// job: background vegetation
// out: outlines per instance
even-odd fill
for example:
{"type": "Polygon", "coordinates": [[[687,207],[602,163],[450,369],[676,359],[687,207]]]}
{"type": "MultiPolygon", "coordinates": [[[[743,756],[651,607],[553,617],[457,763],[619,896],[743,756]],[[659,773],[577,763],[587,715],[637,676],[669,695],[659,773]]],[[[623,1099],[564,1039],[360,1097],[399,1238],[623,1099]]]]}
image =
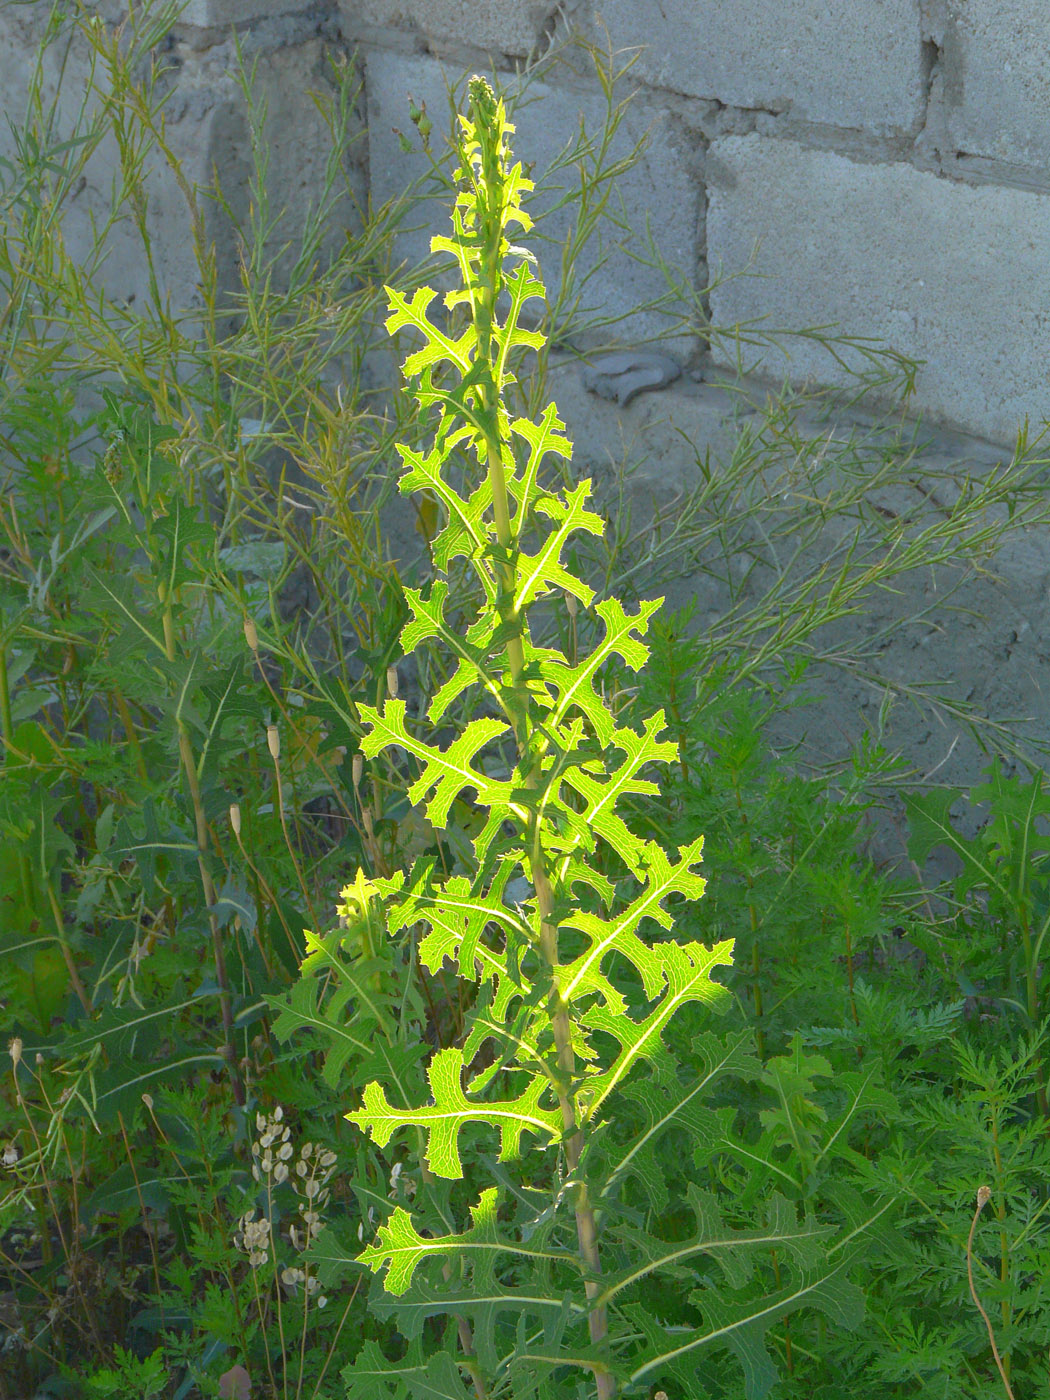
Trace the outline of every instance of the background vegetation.
{"type": "MultiPolygon", "coordinates": [[[[464,866],[480,817],[462,797],[436,832],[406,796],[418,774],[406,754],[361,759],[361,705],[383,701],[408,615],[405,590],[431,579],[436,513],[396,514],[392,443],[422,445],[423,427],[397,383],[374,386],[389,284],[408,293],[435,270],[391,267],[391,235],[421,194],[452,200],[449,154],[435,147],[427,184],[386,209],[361,211],[340,259],[321,266],[316,249],[336,201],[347,201],[356,69],[334,63],[321,102],[333,140],[328,185],[276,277],[260,114],[243,71],[256,166],[237,288],[221,287],[201,210],[223,194],[185,186],[203,306],[178,313],[156,283],[149,305],[129,308],[107,296],[96,264],[72,261],[62,241],[62,214],[92,149],[112,138],[121,158],[111,214],[149,249],[144,163],[169,157],[152,59],[173,15],[149,8],[119,34],[56,10],[49,44],[75,33],[94,48],[98,91],[70,134],[35,82],[13,160],[0,171],[0,440],[5,478],[0,535],[0,992],[11,1060],[0,1090],[0,1394],[89,1396],[344,1395],[340,1374],[369,1342],[390,1349],[392,1331],[360,1268],[324,1272],[315,1237],[322,1222],[350,1255],[414,1188],[410,1170],[385,1170],[346,1118],[363,1090],[322,1035],[277,1036],[272,1004],[297,983],[307,930],[332,930],[338,891],[359,870],[377,879],[429,854],[449,873],[464,866]],[[351,1170],[376,1182],[371,1206],[347,1188],[351,1170]]],[[[888,517],[877,505],[913,478],[918,440],[898,411],[864,431],[805,429],[840,403],[786,390],[764,399],[727,460],[698,459],[695,489],[656,519],[633,517],[630,461],[599,486],[606,536],[571,560],[601,600],[650,598],[690,568],[703,567],[726,587],[725,615],[700,635],[687,612],[656,617],[647,671],[609,668],[604,697],[622,726],[665,708],[681,760],[626,817],[637,836],[680,846],[705,834],[706,896],[678,913],[679,932],[701,943],[736,940],[723,1033],[750,1047],[735,1075],[711,1089],[702,1128],[679,1130],[664,1204],[644,1226],[675,1240],[690,1183],[714,1195],[727,1222],[743,1226],[773,1191],[818,1220],[872,1219],[850,1267],[867,1309],[860,1333],[794,1314],[768,1330],[778,1372],[747,1381],[781,1396],[982,1397],[1003,1392],[986,1328],[969,1295],[966,1242],[980,1185],[992,1188],[971,1260],[1010,1383],[1019,1397],[1047,1384],[1047,1054],[1043,939],[1050,924],[1050,807],[1040,768],[993,763],[967,798],[986,815],[977,838],[964,836],[955,791],[923,790],[873,732],[841,772],[811,776],[768,733],[823,664],[870,665],[824,642],[828,628],[906,572],[987,562],[1010,533],[1047,524],[1038,443],[980,482],[962,482],[947,515],[888,517]],[[873,813],[905,799],[914,869],[877,870],[868,855],[873,813]],[[954,853],[957,878],[935,891],[918,878],[938,847],[954,853]]],[[[574,219],[560,281],[537,327],[565,353],[616,335],[591,314],[573,267],[585,241],[627,237],[609,194],[609,134],[623,117],[623,73],[608,54],[585,55],[609,102],[606,131],[572,133],[551,172],[574,219]]],[[[915,369],[885,350],[826,340],[858,369],[856,392],[906,395],[915,369]]],[[[692,1263],[644,1302],[666,1333],[693,1323],[687,1298],[708,1266],[692,1263]]],[[[454,1044],[466,1009],[441,973],[423,983],[434,1044],[454,1044]]],[[[593,641],[585,612],[556,607],[546,617],[550,640],[571,655],[593,641]]],[[[705,331],[702,300],[667,270],[671,330],[705,331]]],[[[731,1355],[695,1369],[695,1395],[738,1396],[742,1372],[731,1355]]],[[[448,677],[431,658],[397,673],[410,713],[448,677]]],[[[547,353],[523,362],[517,394],[529,414],[549,402],[547,353]]],[[[1018,738],[955,706],[993,753],[1017,758],[1018,738]]],[[[696,1064],[698,1025],[684,1015],[671,1033],[678,1062],[696,1064]]],[[[757,1300],[777,1288],[784,1263],[773,1249],[749,1282],[757,1300]]]]}

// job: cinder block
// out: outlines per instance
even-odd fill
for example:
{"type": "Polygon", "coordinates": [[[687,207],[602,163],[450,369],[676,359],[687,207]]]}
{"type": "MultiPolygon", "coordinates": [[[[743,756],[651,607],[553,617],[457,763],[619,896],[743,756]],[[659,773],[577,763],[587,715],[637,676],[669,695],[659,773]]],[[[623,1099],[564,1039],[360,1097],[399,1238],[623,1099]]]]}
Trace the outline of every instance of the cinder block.
{"type": "MultiPolygon", "coordinates": [[[[711,298],[713,321],[723,331],[760,317],[768,328],[796,329],[837,322],[844,334],[881,339],[903,353],[927,361],[917,374],[915,409],[990,440],[1010,443],[1026,414],[1034,425],[1050,415],[1050,384],[1045,367],[1050,357],[1050,197],[1010,188],[968,186],[921,172],[906,164],[860,164],[841,156],[755,135],[717,139],[709,153],[708,257],[710,266],[731,274],[744,270],[758,240],[762,242],[750,276],[737,277],[714,289],[711,298]]],[[[790,361],[777,351],[743,353],[767,374],[834,384],[843,380],[827,352],[811,341],[786,340],[790,361]]],[[[717,354],[730,363],[732,346],[723,344],[717,354]]]]}
{"type": "Polygon", "coordinates": [[[739,433],[738,398],[709,384],[700,385],[685,376],[664,389],[641,393],[625,407],[587,389],[585,367],[576,359],[552,357],[549,389],[574,445],[572,464],[577,475],[591,477],[597,491],[608,488],[620,463],[632,465],[632,481],[644,506],[650,509],[694,488],[698,477],[697,464],[709,449],[716,461],[728,461],[739,433]]]}
{"type": "MultiPolygon", "coordinates": [[[[94,130],[100,103],[91,92],[92,74],[91,49],[82,32],[69,20],[49,24],[49,6],[8,6],[0,10],[0,80],[5,120],[0,130],[0,157],[12,164],[0,168],[3,184],[17,187],[27,177],[32,198],[56,201],[64,246],[72,261],[91,271],[95,280],[113,297],[141,307],[149,288],[148,269],[127,211],[113,222],[112,186],[119,178],[119,156],[113,136],[107,132],[95,146],[66,150],[46,174],[23,167],[18,153],[24,127],[51,130],[50,143],[56,146],[76,133],[82,136],[94,130]],[[40,113],[29,102],[30,85],[39,71],[40,113]],[[93,226],[107,230],[101,250],[97,250],[93,226]]],[[[153,206],[147,225],[158,240],[156,247],[161,268],[171,260],[176,277],[188,291],[187,304],[195,305],[193,269],[184,256],[188,244],[186,208],[174,185],[157,179],[156,155],[144,183],[153,206]],[[171,254],[164,245],[166,235],[171,236],[171,254]]],[[[100,63],[94,70],[94,81],[102,86],[105,71],[100,63]]]]}
{"type": "MultiPolygon", "coordinates": [[[[435,127],[431,140],[436,155],[453,128],[447,84],[457,84],[456,97],[465,106],[465,80],[459,71],[446,68],[437,59],[373,51],[366,58],[371,196],[375,206],[402,196],[431,169],[408,115],[409,96],[424,102],[435,127]],[[413,149],[405,154],[392,128],[408,133],[413,149]]],[[[601,95],[554,88],[535,81],[512,116],[516,129],[511,138],[513,154],[527,168],[531,163],[537,188],[526,204],[537,224],[525,241],[538,258],[550,299],[561,283],[562,256],[571,219],[566,209],[546,214],[579,180],[573,161],[552,172],[554,160],[577,138],[582,120],[591,139],[601,135],[606,108],[601,95]]],[[[668,123],[655,123],[649,148],[637,165],[620,177],[611,193],[608,209],[643,234],[647,213],[664,260],[692,282],[699,257],[700,190],[687,171],[685,155],[668,123]]],[[[599,317],[623,317],[668,291],[661,272],[632,259],[617,246],[627,239],[626,233],[609,221],[601,229],[608,261],[600,268],[596,237],[572,261],[582,305],[599,317]]],[[[431,236],[450,232],[449,191],[440,189],[429,202],[413,208],[395,245],[395,260],[417,265],[428,257],[431,236]]],[[[668,315],[649,310],[578,339],[580,344],[630,342],[668,330],[668,315]]],[[[613,142],[611,161],[624,157],[650,126],[653,113],[632,103],[613,142]]],[[[689,337],[682,336],[668,346],[682,355],[688,353],[689,337]]]]}
{"type": "MultiPolygon", "coordinates": [[[[276,259],[275,282],[283,286],[296,257],[308,205],[316,205],[322,196],[332,137],[311,93],[324,94],[332,84],[323,40],[312,40],[288,48],[266,49],[256,55],[246,50],[246,63],[255,65],[254,98],[267,108],[262,138],[267,163],[266,186],[271,216],[281,219],[266,241],[268,254],[290,240],[291,246],[276,259]]],[[[211,117],[204,155],[205,174],[214,169],[233,210],[247,228],[252,161],[243,95],[229,72],[234,60],[226,45],[203,54],[198,76],[183,75],[188,90],[198,81],[215,95],[218,105],[211,117]]],[[[314,257],[324,266],[343,247],[347,230],[357,226],[355,200],[363,206],[365,189],[365,142],[359,141],[361,169],[349,171],[352,196],[341,176],[337,179],[332,207],[314,257]]],[[[228,246],[219,246],[220,266],[225,257],[231,278],[235,271],[234,250],[228,246]]]]}
{"type": "MultiPolygon", "coordinates": [[[[767,435],[768,453],[747,452],[746,483],[730,463],[750,407],[765,397],[757,384],[747,395],[681,379],[662,392],[640,395],[626,410],[585,391],[577,364],[555,364],[550,389],[575,444],[574,470],[593,477],[599,491],[607,489],[621,460],[642,464],[631,480],[632,526],[639,529],[655,506],[667,510],[670,495],[698,485],[697,461],[710,449],[712,478],[737,480],[727,512],[708,500],[707,528],[717,520],[736,547],[727,559],[709,538],[701,569],[688,573],[690,554],[680,557],[681,577],[654,580],[651,567],[633,577],[643,596],[666,595],[665,611],[694,602],[693,629],[708,636],[728,633],[727,618],[756,604],[772,585],[841,563],[845,542],[852,539],[854,520],[830,519],[797,559],[798,518],[812,500],[804,466],[793,465],[802,440],[801,463],[813,454],[850,463],[850,472],[874,471],[895,441],[893,429],[846,410],[827,417],[802,410],[778,445],[775,429],[767,435]]],[[[840,658],[871,648],[863,668],[814,667],[805,687],[808,704],[778,715],[774,731],[779,746],[801,745],[807,763],[840,765],[877,718],[886,691],[879,678],[896,687],[923,686],[936,695],[947,676],[954,680],[947,699],[969,701],[988,717],[1029,716],[1028,737],[1045,742],[1048,735],[1045,668],[1050,648],[1050,542],[1042,529],[1014,531],[992,562],[994,573],[967,577],[968,558],[959,558],[958,569],[917,570],[896,578],[893,590],[872,589],[861,611],[819,631],[817,653],[840,658]]],[[[955,502],[964,488],[989,476],[1011,453],[923,426],[907,482],[878,492],[874,502],[922,525],[935,523],[942,502],[955,502]],[[921,483],[933,485],[933,501],[921,483]]],[[[921,772],[937,771],[938,781],[969,786],[987,761],[969,732],[949,715],[934,721],[900,697],[891,714],[887,748],[904,752],[921,772]]],[[[887,855],[903,856],[889,823],[875,831],[887,855]]]]}
{"type": "MultiPolygon", "coordinates": [[[[202,53],[175,48],[155,98],[167,89],[163,112],[166,139],[190,186],[211,187],[216,171],[225,196],[244,226],[248,226],[250,150],[243,96],[233,75],[235,61],[231,43],[213,45],[202,53]]],[[[291,265],[305,207],[320,198],[331,140],[309,90],[323,90],[328,79],[322,40],[257,54],[256,96],[268,106],[264,143],[269,159],[267,186],[272,216],[287,211],[267,245],[274,250],[288,240],[293,247],[277,261],[276,285],[291,265]]],[[[113,188],[120,185],[118,152],[114,138],[103,126],[104,134],[61,203],[60,223],[67,252],[115,299],[145,312],[151,275],[140,237],[126,205],[114,221],[113,188]],[[98,259],[94,232],[108,227],[98,259]]],[[[190,207],[157,148],[146,154],[144,184],[148,205],[146,222],[158,284],[176,312],[190,311],[200,305],[200,272],[194,253],[190,207]]],[[[46,29],[37,6],[0,9],[0,83],[6,115],[17,128],[25,117],[28,85],[46,29]]],[[[91,77],[90,49],[82,33],[70,25],[71,42],[67,56],[65,30],[42,53],[42,100],[45,113],[55,101],[55,142],[71,136],[91,77]]],[[[238,253],[224,213],[202,193],[198,196],[207,238],[216,242],[220,288],[239,288],[238,253]]],[[[355,211],[344,184],[314,257],[322,261],[340,251],[355,211]]],[[[5,124],[0,130],[0,157],[14,158],[16,144],[5,124]]],[[[357,199],[364,199],[364,169],[348,171],[357,199]]],[[[81,129],[94,120],[101,104],[90,96],[81,129]]],[[[99,64],[94,81],[104,86],[104,70],[99,64]]],[[[5,182],[18,176],[0,169],[5,182]]],[[[255,57],[246,44],[246,61],[255,57]]],[[[75,163],[74,151],[62,159],[75,163]]]]}
{"type": "Polygon", "coordinates": [[[728,105],[788,112],[800,120],[886,134],[909,129],[922,117],[924,94],[921,33],[914,0],[778,0],[770,5],[750,0],[690,0],[686,3],[669,3],[665,0],[602,0],[596,13],[595,38],[604,37],[603,22],[616,48],[645,46],[631,74],[644,82],[695,97],[716,99],[728,105]]]}
{"type": "Polygon", "coordinates": [[[214,28],[225,27],[256,19],[265,19],[283,13],[291,7],[280,0],[188,0],[179,18],[179,23],[202,28],[214,28]]]}
{"type": "Polygon", "coordinates": [[[361,26],[385,26],[461,43],[466,42],[488,52],[519,56],[526,55],[542,40],[545,22],[559,8],[554,0],[447,0],[337,0],[345,32],[353,36],[361,26]]]}
{"type": "Polygon", "coordinates": [[[940,113],[948,150],[1036,167],[1045,174],[1050,138],[1050,70],[1046,64],[1050,37],[1050,12],[1043,5],[1030,5],[1023,0],[948,0],[946,20],[939,38],[941,51],[932,92],[940,113]]]}

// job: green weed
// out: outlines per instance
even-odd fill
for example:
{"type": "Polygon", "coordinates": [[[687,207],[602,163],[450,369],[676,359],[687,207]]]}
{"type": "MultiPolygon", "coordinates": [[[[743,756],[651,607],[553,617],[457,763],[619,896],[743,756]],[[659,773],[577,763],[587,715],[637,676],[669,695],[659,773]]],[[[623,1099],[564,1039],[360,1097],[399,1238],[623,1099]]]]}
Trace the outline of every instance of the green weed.
{"type": "MultiPolygon", "coordinates": [[[[118,32],[77,7],[55,7],[9,162],[0,166],[0,738],[0,988],[13,1070],[0,1086],[0,1394],[213,1394],[249,1379],[253,1393],[339,1395],[341,1369],[399,1350],[393,1298],[352,1260],[394,1216],[441,1205],[435,1237],[466,1221],[484,1181],[511,1192],[519,1225],[545,1196],[565,1278],[566,1341],[592,1311],[569,1199],[556,1198],[557,1132],[526,1183],[464,1131],[470,1188],[422,1179],[413,1128],[393,1164],[343,1116],[343,1097],[443,1051],[464,1049],[489,991],[420,960],[421,930],[388,937],[373,892],[423,861],[437,883],[473,878],[487,814],[468,789],[455,794],[440,828],[412,796],[426,769],[407,751],[361,752],[394,687],[413,733],[430,697],[454,691],[461,657],[436,645],[402,656],[414,604],[447,580],[446,622],[458,638],[475,622],[472,559],[435,556],[445,519],[435,491],[402,516],[388,465],[395,446],[429,452],[426,421],[384,365],[387,284],[408,300],[450,262],[394,268],[392,234],[428,200],[457,196],[435,112],[416,123],[432,159],[425,179],[384,210],[354,205],[361,90],[354,66],[335,50],[315,98],[332,143],[324,190],[294,229],[268,204],[266,115],[246,61],[238,71],[253,162],[249,217],[183,175],[163,125],[163,44],[175,7],[142,5],[118,32]],[[152,266],[149,164],[165,169],[184,199],[201,305],[173,308],[156,278],[133,309],[105,290],[106,239],[122,226],[152,266]],[[346,1019],[339,1040],[281,1046],[268,999],[298,995],[305,927],[341,955],[359,990],[328,981],[324,1012],[346,1019]],[[117,154],[118,182],[89,254],[74,260],[61,234],[89,158],[108,140],[117,154]],[[294,1181],[256,1159],[280,1104],[295,1167],[337,1156],[323,1213],[306,1221],[294,1181]],[[71,129],[45,95],[45,64],[70,42],[90,59],[71,129]],[[361,989],[395,1040],[368,1040],[361,989]],[[327,256],[326,230],[349,226],[339,257],[327,256]],[[341,927],[328,913],[354,869],[341,927]],[[328,1260],[304,1236],[324,1219],[328,1260]]],[[[646,462],[631,457],[593,480],[596,532],[566,538],[565,571],[594,594],[531,600],[530,642],[574,671],[607,642],[603,617],[700,570],[720,608],[648,617],[649,663],[638,672],[610,649],[595,694],[615,731],[640,733],[660,709],[677,757],[660,769],[659,792],[621,792],[622,850],[704,846],[706,895],[674,909],[677,939],[734,945],[720,1055],[704,1003],[682,1007],[661,1032],[683,1098],[656,1173],[634,1144],[656,1134],[652,1089],[664,1060],[638,1071],[579,1161],[591,1189],[609,1188],[592,1209],[614,1328],[591,1362],[694,1336],[718,1291],[697,1261],[626,1283],[635,1240],[684,1241],[697,1230],[689,1193],[700,1182],[738,1235],[779,1196],[830,1231],[834,1265],[854,1224],[882,1212],[850,1267],[868,1302],[869,1329],[847,1340],[806,1311],[775,1320],[764,1335],[786,1395],[980,1394],[999,1380],[962,1268],[975,1189],[994,1182],[995,1258],[978,1224],[974,1265],[1019,1391],[1038,1385],[1043,1331],[1039,1095],[1043,1089],[1040,846],[1014,818],[1031,791],[1000,784],[1002,839],[979,852],[1007,894],[973,880],[955,923],[935,920],[924,890],[898,887],[864,855],[868,816],[907,776],[874,734],[844,772],[805,778],[770,730],[828,666],[848,668],[890,694],[927,703],[1004,754],[1020,748],[1011,728],[878,674],[876,648],[831,644],[827,630],[915,569],[987,562],[1007,533],[1047,519],[1036,443],[932,512],[912,489],[921,438],[888,416],[866,431],[842,426],[833,398],[729,384],[743,410],[729,454],[699,452],[688,492],[644,510],[646,462]],[[927,1123],[935,1089],[954,1116],[927,1123]]],[[[572,132],[543,182],[569,228],[557,245],[533,229],[538,254],[561,259],[557,292],[528,303],[535,345],[504,386],[507,411],[534,424],[546,410],[554,365],[614,343],[620,326],[587,306],[586,247],[606,234],[666,274],[668,332],[712,337],[702,294],[633,233],[612,191],[641,148],[621,148],[626,63],[575,46],[544,61],[573,63],[605,98],[604,129],[572,132]]],[[[856,370],[856,390],[907,393],[916,368],[884,348],[811,332],[856,370]]],[[[574,888],[583,915],[604,917],[598,890],[635,888],[626,856],[597,832],[587,856],[596,884],[574,888]]],[[[612,1062],[618,1041],[593,1028],[568,1089],[584,1120],[586,1074],[612,1062]]],[[[793,1265],[774,1246],[757,1256],[749,1298],[776,1297],[793,1265]]],[[[737,1363],[692,1354],[688,1383],[739,1392],[737,1363]]],[[[555,456],[538,483],[547,502],[578,497],[574,464],[555,456]]],[[[651,1011],[639,973],[620,959],[609,979],[637,1018],[651,1011]]],[[[448,701],[442,744],[478,719],[469,686],[448,701]]],[[[486,1067],[493,1095],[517,1073],[497,1055],[486,1067]]],[[[536,922],[525,873],[505,888],[536,922]]],[[[397,354],[419,353],[418,328],[395,332],[397,354]]],[[[655,959],[675,957],[664,931],[648,924],[655,959]]],[[[532,946],[522,957],[536,988],[546,975],[532,946]]],[[[433,1356],[440,1318],[419,1332],[433,1356]]],[[[554,1039],[538,1050],[557,1080],[554,1039]]],[[[760,327],[736,335],[743,360],[760,327]]]]}

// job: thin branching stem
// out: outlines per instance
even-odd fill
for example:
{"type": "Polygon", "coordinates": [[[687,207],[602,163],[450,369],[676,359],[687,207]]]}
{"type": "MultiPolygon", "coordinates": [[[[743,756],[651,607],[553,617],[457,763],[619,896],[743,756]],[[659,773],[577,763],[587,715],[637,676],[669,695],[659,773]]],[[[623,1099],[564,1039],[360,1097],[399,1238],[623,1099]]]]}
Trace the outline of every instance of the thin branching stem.
{"type": "Polygon", "coordinates": [[[994,1332],[990,1319],[981,1302],[976,1287],[973,1274],[973,1241],[978,1221],[984,1207],[991,1198],[991,1189],[983,1184],[978,1190],[976,1205],[966,1244],[966,1255],[967,1271],[970,1293],[987,1329],[991,1350],[1009,1400],[1016,1400],[998,1350],[994,1332]]]}

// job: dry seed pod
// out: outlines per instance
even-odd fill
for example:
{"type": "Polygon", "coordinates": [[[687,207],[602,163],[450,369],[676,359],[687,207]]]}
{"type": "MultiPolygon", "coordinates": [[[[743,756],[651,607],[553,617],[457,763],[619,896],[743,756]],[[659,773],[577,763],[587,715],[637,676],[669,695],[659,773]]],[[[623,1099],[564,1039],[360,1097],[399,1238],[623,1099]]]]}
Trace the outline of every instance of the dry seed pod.
{"type": "Polygon", "coordinates": [[[241,831],[241,816],[238,804],[231,804],[229,811],[230,824],[235,836],[239,838],[241,831]]]}
{"type": "Polygon", "coordinates": [[[398,675],[396,667],[392,665],[387,668],[386,681],[388,694],[391,699],[396,699],[398,692],[398,675]]]}
{"type": "Polygon", "coordinates": [[[564,596],[567,610],[570,618],[575,618],[578,610],[578,603],[576,598],[573,594],[566,592],[564,596]]]}
{"type": "Polygon", "coordinates": [[[267,745],[272,758],[276,763],[279,759],[280,755],[280,742],[278,730],[275,725],[269,724],[267,727],[267,745]]]}
{"type": "Polygon", "coordinates": [[[358,790],[363,773],[363,754],[357,753],[354,757],[352,767],[352,780],[355,791],[358,790]]]}
{"type": "Polygon", "coordinates": [[[251,617],[246,615],[244,619],[243,628],[246,642],[253,653],[258,653],[258,637],[255,623],[251,617]]]}

